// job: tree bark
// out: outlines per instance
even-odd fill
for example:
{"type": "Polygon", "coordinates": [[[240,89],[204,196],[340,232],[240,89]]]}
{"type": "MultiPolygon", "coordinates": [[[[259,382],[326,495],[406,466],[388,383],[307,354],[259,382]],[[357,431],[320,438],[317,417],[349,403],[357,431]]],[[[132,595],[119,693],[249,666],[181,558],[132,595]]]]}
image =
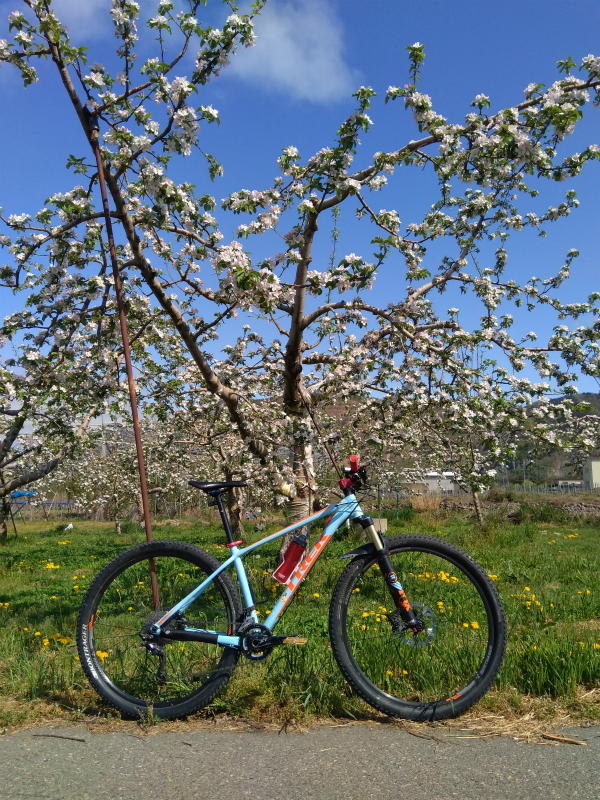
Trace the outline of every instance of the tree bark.
{"type": "MultiPolygon", "coordinates": [[[[316,482],[312,450],[312,445],[301,440],[294,435],[293,466],[296,492],[296,496],[288,501],[289,520],[292,524],[304,519],[312,513],[311,505],[317,486],[316,482]]],[[[306,554],[310,548],[310,531],[309,526],[304,526],[291,533],[287,534],[283,537],[278,557],[280,562],[294,536],[307,533],[307,541],[306,554]]]]}
{"type": "MultiPolygon", "coordinates": [[[[10,516],[10,498],[3,494],[0,501],[0,539],[4,539],[8,538],[8,520],[10,516]]],[[[0,471],[0,484],[5,485],[5,480],[2,471],[0,471]]]]}
{"type": "MultiPolygon", "coordinates": [[[[231,530],[236,536],[243,537],[245,533],[243,525],[243,497],[241,488],[234,488],[228,492],[228,507],[231,530]]],[[[227,480],[235,480],[232,478],[227,478],[227,480]]]]}
{"type": "Polygon", "coordinates": [[[4,539],[8,538],[8,521],[10,514],[10,506],[9,502],[5,497],[1,497],[0,518],[0,539],[4,539]]]}
{"type": "Polygon", "coordinates": [[[478,521],[480,525],[484,525],[484,520],[479,493],[477,491],[473,491],[472,493],[475,510],[478,521]]]}

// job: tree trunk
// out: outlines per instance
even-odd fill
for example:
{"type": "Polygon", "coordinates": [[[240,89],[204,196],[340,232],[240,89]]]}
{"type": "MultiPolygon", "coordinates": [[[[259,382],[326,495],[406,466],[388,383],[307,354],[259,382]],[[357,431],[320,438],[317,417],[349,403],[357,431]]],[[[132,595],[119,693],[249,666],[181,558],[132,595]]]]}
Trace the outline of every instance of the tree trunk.
{"type": "MultiPolygon", "coordinates": [[[[299,521],[309,516],[312,512],[311,506],[317,486],[316,482],[312,450],[312,445],[294,438],[293,467],[295,480],[296,496],[288,501],[289,520],[291,524],[299,521]]],[[[309,526],[304,526],[283,537],[278,557],[280,562],[291,541],[294,537],[303,533],[307,533],[307,541],[306,554],[310,548],[310,533],[309,526]]]]}
{"type": "MultiPolygon", "coordinates": [[[[243,516],[243,491],[241,487],[231,489],[228,493],[228,507],[231,531],[237,536],[241,538],[245,533],[242,520],[243,516]]],[[[226,476],[227,481],[234,479],[226,476]]]]}
{"type": "Polygon", "coordinates": [[[141,491],[141,487],[139,487],[136,493],[136,501],[135,508],[131,516],[131,520],[136,522],[140,524],[144,524],[144,513],[142,495],[141,491]]]}
{"type": "Polygon", "coordinates": [[[484,518],[481,505],[479,494],[477,491],[472,491],[473,501],[477,518],[480,525],[484,525],[484,518]]]}
{"type": "Polygon", "coordinates": [[[6,539],[8,536],[8,521],[10,514],[10,508],[8,503],[5,497],[2,497],[0,512],[0,539],[6,539]]]}
{"type": "MultiPolygon", "coordinates": [[[[10,497],[3,495],[1,499],[0,510],[0,539],[4,539],[8,538],[8,520],[10,516],[10,497]]],[[[4,486],[5,484],[4,475],[0,471],[0,483],[4,486]]]]}

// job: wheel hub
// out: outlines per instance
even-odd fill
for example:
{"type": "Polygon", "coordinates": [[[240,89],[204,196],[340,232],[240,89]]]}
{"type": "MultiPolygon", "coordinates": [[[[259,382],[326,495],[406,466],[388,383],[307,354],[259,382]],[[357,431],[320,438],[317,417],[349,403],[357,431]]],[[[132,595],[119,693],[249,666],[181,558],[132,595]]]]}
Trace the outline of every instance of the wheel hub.
{"type": "Polygon", "coordinates": [[[427,606],[419,602],[413,602],[411,605],[416,618],[416,625],[410,625],[402,624],[398,617],[398,611],[393,612],[392,616],[396,617],[397,626],[392,623],[392,626],[399,637],[405,644],[411,647],[420,647],[425,646],[431,642],[434,638],[437,627],[437,621],[431,609],[427,606]]]}

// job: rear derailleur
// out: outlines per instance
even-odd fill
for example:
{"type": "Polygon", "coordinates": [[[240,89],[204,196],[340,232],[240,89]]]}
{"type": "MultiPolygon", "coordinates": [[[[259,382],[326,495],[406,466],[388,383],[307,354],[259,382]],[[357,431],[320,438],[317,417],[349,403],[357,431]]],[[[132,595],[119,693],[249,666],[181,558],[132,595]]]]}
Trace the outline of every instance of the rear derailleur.
{"type": "MultiPolygon", "coordinates": [[[[140,647],[145,648],[148,653],[153,656],[158,657],[159,661],[159,666],[156,675],[156,679],[157,683],[163,684],[167,682],[166,661],[166,654],[163,645],[167,640],[159,635],[151,633],[151,628],[167,613],[168,609],[157,609],[146,617],[140,633],[139,634],[141,640],[140,647]]],[[[175,615],[174,619],[181,623],[186,619],[179,615],[175,615]]]]}

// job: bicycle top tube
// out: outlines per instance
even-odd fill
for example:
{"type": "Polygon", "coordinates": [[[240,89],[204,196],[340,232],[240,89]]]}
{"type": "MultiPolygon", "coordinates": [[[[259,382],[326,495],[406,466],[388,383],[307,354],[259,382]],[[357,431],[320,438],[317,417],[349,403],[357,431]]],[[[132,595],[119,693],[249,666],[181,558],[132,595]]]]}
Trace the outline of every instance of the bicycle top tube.
{"type": "MultiPolygon", "coordinates": [[[[187,596],[169,610],[153,627],[156,631],[178,612],[183,611],[209,586],[220,573],[232,566],[236,568],[240,585],[243,591],[246,607],[251,607],[253,603],[242,559],[261,546],[322,518],[331,513],[331,517],[322,535],[300,567],[300,570],[308,562],[300,578],[296,580],[296,573],[279,599],[275,607],[265,621],[265,625],[272,627],[291,598],[300,582],[305,576],[337,529],[349,518],[363,515],[355,495],[348,495],[341,500],[302,520],[278,531],[244,548],[238,550],[237,546],[231,547],[231,556],[225,561],[187,596]]],[[[257,616],[255,610],[252,616],[257,616]]]]}

